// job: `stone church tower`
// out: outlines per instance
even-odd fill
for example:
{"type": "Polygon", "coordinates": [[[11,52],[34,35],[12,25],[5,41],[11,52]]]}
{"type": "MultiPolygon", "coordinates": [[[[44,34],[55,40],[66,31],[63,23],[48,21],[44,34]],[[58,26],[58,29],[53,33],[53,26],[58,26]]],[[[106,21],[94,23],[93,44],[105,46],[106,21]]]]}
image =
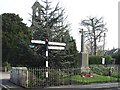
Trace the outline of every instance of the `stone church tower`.
{"type": "Polygon", "coordinates": [[[33,5],[32,8],[32,25],[34,25],[34,22],[37,20],[41,20],[42,18],[42,10],[43,6],[41,5],[40,4],[37,0],[36,1],[33,5]]]}
{"type": "Polygon", "coordinates": [[[32,39],[37,39],[34,37],[34,33],[36,32],[35,26],[37,22],[42,23],[43,15],[43,11],[42,13],[43,7],[37,0],[36,1],[33,5],[32,8],[32,24],[30,28],[32,32],[32,39]]]}

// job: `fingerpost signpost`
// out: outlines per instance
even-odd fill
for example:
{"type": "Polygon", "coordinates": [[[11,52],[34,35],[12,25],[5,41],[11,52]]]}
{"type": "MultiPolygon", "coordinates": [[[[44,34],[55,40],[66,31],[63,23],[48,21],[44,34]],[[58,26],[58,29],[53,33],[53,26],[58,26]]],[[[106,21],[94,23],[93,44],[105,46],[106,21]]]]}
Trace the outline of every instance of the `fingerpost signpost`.
{"type": "Polygon", "coordinates": [[[45,45],[46,53],[46,81],[49,75],[48,70],[49,65],[48,60],[48,55],[49,57],[48,53],[49,54],[48,50],[50,49],[57,50],[64,50],[66,45],[65,43],[54,42],[50,42],[49,43],[48,38],[46,38],[45,41],[37,40],[31,40],[31,43],[36,44],[44,44],[45,45]]]}

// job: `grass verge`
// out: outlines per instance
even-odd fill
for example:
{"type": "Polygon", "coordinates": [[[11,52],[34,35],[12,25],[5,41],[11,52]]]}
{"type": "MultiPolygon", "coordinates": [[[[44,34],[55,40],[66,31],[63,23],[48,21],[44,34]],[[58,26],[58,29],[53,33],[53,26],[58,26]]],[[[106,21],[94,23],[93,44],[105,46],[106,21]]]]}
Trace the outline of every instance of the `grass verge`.
{"type": "Polygon", "coordinates": [[[79,75],[71,76],[71,80],[74,81],[82,83],[91,83],[104,82],[115,82],[119,79],[118,78],[107,76],[103,76],[95,74],[92,75],[95,77],[82,77],[79,75]]]}

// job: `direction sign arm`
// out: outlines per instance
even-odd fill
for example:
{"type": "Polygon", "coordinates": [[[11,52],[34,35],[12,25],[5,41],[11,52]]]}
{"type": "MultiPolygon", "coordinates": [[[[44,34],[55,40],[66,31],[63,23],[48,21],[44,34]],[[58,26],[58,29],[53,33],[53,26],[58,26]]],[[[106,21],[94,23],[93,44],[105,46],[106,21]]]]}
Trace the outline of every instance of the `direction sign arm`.
{"type": "Polygon", "coordinates": [[[51,45],[62,46],[66,46],[66,44],[64,43],[54,42],[50,42],[47,44],[51,45]]]}
{"type": "MultiPolygon", "coordinates": [[[[66,46],[66,43],[53,42],[48,42],[48,45],[51,45],[56,46],[54,45],[59,46],[66,46]]],[[[45,44],[45,41],[37,40],[31,40],[32,43],[41,44],[45,44]]]]}
{"type": "Polygon", "coordinates": [[[37,40],[31,40],[31,43],[41,44],[45,44],[45,41],[37,40]]]}

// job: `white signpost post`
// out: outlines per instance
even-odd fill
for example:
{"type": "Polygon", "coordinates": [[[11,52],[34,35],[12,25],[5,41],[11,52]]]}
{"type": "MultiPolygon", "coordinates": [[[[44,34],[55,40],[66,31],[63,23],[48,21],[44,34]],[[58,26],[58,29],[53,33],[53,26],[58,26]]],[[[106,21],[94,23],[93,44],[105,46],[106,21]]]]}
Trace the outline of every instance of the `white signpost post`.
{"type": "MultiPolygon", "coordinates": [[[[53,42],[48,42],[48,41],[47,37],[45,41],[37,40],[31,40],[31,43],[39,44],[43,44],[46,45],[46,67],[47,69],[49,65],[48,62],[48,49],[59,50],[64,50],[66,45],[65,43],[53,42]],[[49,46],[48,47],[48,45],[49,45],[49,46]]],[[[46,78],[48,78],[48,71],[46,71],[46,78]]]]}

